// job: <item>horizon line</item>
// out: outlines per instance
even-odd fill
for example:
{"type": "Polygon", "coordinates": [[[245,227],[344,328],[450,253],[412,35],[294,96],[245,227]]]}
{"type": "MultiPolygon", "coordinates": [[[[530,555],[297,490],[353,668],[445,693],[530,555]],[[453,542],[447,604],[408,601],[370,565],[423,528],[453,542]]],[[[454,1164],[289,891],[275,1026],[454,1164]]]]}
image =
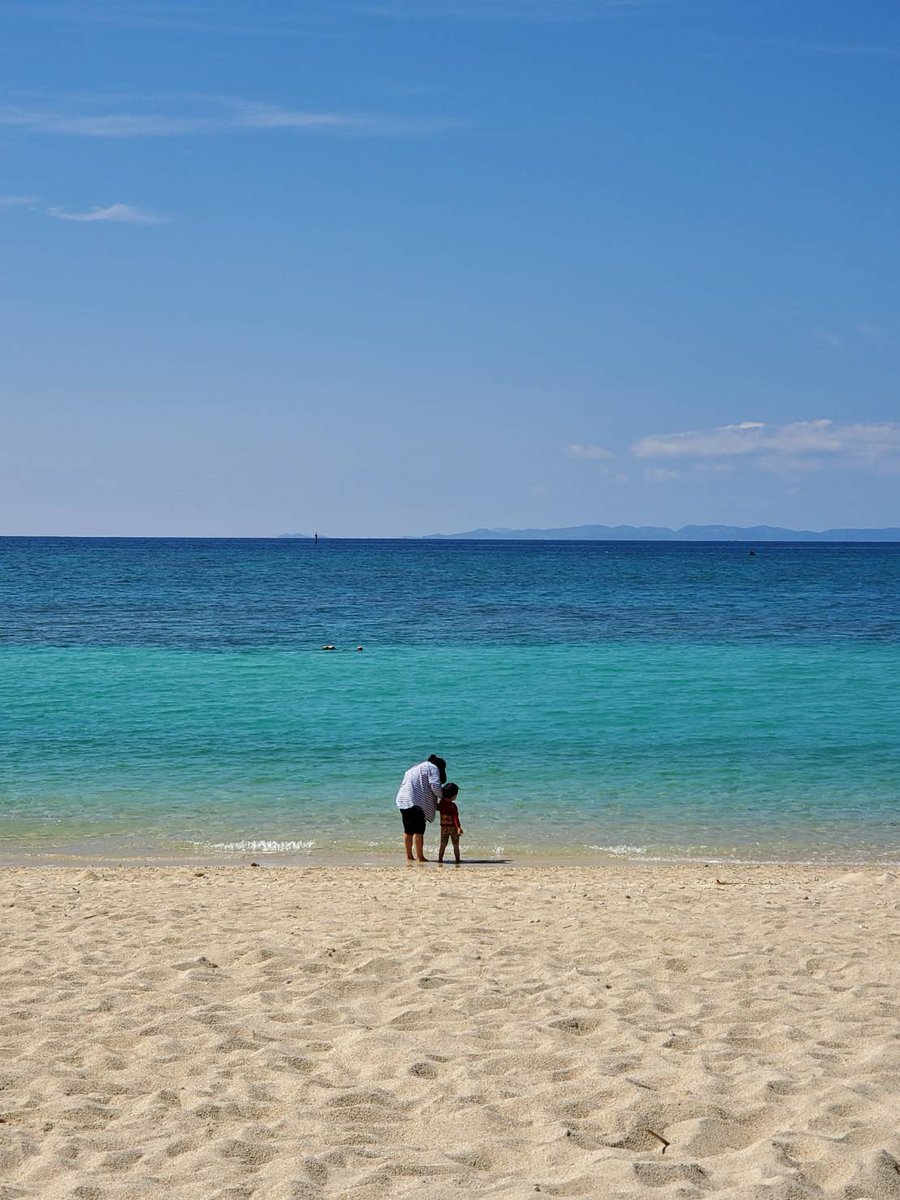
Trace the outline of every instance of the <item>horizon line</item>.
{"type": "Polygon", "coordinates": [[[666,543],[709,544],[747,541],[757,543],[805,542],[804,534],[812,534],[814,542],[828,534],[869,535],[864,537],[847,536],[833,539],[836,543],[891,543],[900,541],[900,526],[845,527],[835,526],[818,529],[799,529],[777,526],[743,526],[691,524],[678,527],[585,524],[550,528],[480,528],[451,533],[377,535],[284,533],[274,534],[203,534],[199,533],[155,534],[0,533],[0,540],[105,541],[294,541],[480,541],[503,542],[540,541],[565,542],[666,543]],[[625,537],[577,536],[578,531],[591,529],[658,531],[662,536],[625,537]],[[687,530],[720,530],[751,535],[745,538],[731,536],[698,538],[676,536],[687,530]],[[762,534],[763,529],[766,533],[793,534],[793,538],[767,537],[762,534]],[[874,536],[881,533],[892,535],[881,539],[874,536]]]}

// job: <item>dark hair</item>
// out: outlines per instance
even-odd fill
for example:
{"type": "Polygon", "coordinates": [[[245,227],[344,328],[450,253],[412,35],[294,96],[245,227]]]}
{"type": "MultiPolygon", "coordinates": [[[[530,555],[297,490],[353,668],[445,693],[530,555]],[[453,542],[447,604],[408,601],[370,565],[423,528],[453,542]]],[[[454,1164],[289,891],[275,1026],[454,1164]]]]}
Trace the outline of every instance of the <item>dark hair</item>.
{"type": "Polygon", "coordinates": [[[445,784],[447,779],[446,770],[446,761],[442,758],[433,754],[428,757],[427,761],[437,767],[441,784],[445,784]]]}
{"type": "Polygon", "coordinates": [[[459,791],[458,785],[454,782],[447,782],[442,788],[442,799],[451,799],[455,798],[459,791]]]}

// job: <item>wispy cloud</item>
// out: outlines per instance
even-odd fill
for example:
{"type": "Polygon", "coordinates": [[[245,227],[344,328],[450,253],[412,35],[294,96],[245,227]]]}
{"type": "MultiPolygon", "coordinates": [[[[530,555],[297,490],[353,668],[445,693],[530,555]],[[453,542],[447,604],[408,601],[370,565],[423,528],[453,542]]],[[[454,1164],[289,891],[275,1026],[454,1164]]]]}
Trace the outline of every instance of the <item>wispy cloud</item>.
{"type": "Polygon", "coordinates": [[[777,425],[749,421],[707,430],[647,436],[634,443],[631,450],[638,458],[674,460],[731,460],[743,458],[759,469],[780,472],[808,472],[829,464],[845,466],[879,465],[891,470],[900,460],[900,423],[888,422],[873,424],[840,424],[827,419],[777,425]]]}
{"type": "Polygon", "coordinates": [[[674,481],[680,477],[680,472],[667,468],[655,467],[653,468],[646,468],[643,473],[643,477],[647,482],[656,483],[664,483],[674,481]]]}
{"type": "Polygon", "coordinates": [[[47,206],[35,195],[0,195],[0,211],[18,209],[27,209],[34,213],[60,220],[78,222],[105,222],[141,225],[156,225],[168,223],[168,218],[131,205],[116,203],[106,206],[96,206],[85,211],[71,211],[59,206],[47,206]]]}
{"type": "Polygon", "coordinates": [[[777,42],[776,45],[784,49],[799,50],[836,56],[849,57],[900,58],[900,47],[887,45],[850,43],[837,43],[833,44],[819,43],[789,42],[777,42]]]}
{"type": "Polygon", "coordinates": [[[100,138],[116,138],[169,136],[215,130],[205,128],[212,123],[200,118],[126,112],[110,112],[75,114],[56,109],[20,107],[0,107],[0,125],[45,134],[56,134],[100,138]]]}
{"type": "Polygon", "coordinates": [[[53,2],[0,0],[0,19],[27,20],[66,26],[105,26],[165,32],[274,37],[315,37],[340,36],[347,30],[335,29],[334,16],[345,23],[349,17],[401,20],[508,21],[571,23],[620,16],[671,5],[675,0],[330,0],[321,6],[280,3],[253,4],[251,0],[221,0],[217,3],[148,3],[143,0],[106,0],[57,0],[53,2]]]}
{"type": "Polygon", "coordinates": [[[859,319],[849,325],[838,330],[822,326],[814,326],[809,329],[809,334],[813,339],[838,351],[842,352],[867,343],[879,343],[890,339],[888,333],[883,325],[868,319],[859,319]]]}
{"type": "Polygon", "coordinates": [[[0,19],[26,20],[64,26],[109,26],[130,29],[245,36],[321,36],[321,31],[310,26],[305,16],[288,7],[280,10],[270,6],[265,11],[246,0],[232,0],[231,4],[187,3],[144,3],[139,0],[108,0],[103,4],[82,0],[59,0],[55,3],[28,3],[6,0],[0,3],[0,19]]]}
{"type": "Polygon", "coordinates": [[[34,207],[37,202],[37,197],[26,195],[0,195],[0,211],[8,209],[27,207],[34,207]]]}
{"type": "Polygon", "coordinates": [[[879,341],[885,340],[888,336],[886,329],[880,324],[876,322],[868,320],[857,320],[854,325],[855,332],[861,338],[866,340],[879,341]]]}
{"type": "Polygon", "coordinates": [[[129,108],[113,107],[101,98],[76,98],[50,105],[10,105],[0,108],[0,126],[18,128],[32,133],[106,139],[151,138],[275,130],[380,137],[436,133],[458,128],[460,124],[452,120],[385,113],[348,113],[299,110],[259,102],[226,98],[193,96],[132,102],[129,108]]]}
{"type": "Polygon", "coordinates": [[[612,452],[600,446],[592,444],[584,444],[577,443],[568,445],[567,452],[570,457],[578,459],[596,461],[602,461],[612,459],[614,456],[612,452]]]}
{"type": "Polygon", "coordinates": [[[628,14],[662,6],[672,0],[379,0],[360,0],[355,6],[358,12],[375,17],[394,19],[485,21],[520,21],[570,23],[628,14]]]}
{"type": "Polygon", "coordinates": [[[115,203],[106,207],[96,207],[83,212],[71,212],[58,207],[52,207],[46,210],[48,215],[59,220],[78,222],[103,222],[144,225],[157,225],[166,223],[169,219],[133,206],[120,203],[115,203]]]}
{"type": "Polygon", "coordinates": [[[815,340],[827,345],[836,350],[843,351],[846,347],[846,341],[845,337],[828,328],[820,326],[815,326],[810,329],[810,334],[815,340]]]}

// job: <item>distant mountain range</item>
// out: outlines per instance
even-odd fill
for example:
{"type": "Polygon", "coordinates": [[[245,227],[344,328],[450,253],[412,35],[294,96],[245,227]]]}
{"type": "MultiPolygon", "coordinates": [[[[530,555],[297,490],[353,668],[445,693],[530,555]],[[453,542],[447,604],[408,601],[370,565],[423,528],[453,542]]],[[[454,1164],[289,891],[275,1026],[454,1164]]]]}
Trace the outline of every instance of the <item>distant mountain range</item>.
{"type": "Polygon", "coordinates": [[[864,529],[830,529],[822,531],[800,530],[766,526],[740,527],[724,525],[688,525],[675,530],[664,527],[590,524],[578,526],[548,529],[478,529],[460,533],[427,535],[428,539],[477,540],[582,540],[615,541],[689,541],[694,542],[717,541],[761,542],[889,542],[900,541],[900,528],[864,529]]]}

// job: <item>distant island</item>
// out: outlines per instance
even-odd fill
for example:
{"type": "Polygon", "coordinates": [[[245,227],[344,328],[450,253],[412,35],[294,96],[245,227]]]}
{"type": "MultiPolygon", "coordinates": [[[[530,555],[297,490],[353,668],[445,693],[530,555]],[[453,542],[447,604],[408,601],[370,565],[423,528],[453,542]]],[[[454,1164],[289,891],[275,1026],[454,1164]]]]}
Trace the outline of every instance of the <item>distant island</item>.
{"type": "Polygon", "coordinates": [[[475,540],[579,540],[602,541],[689,541],[694,542],[717,541],[763,542],[900,542],[900,528],[863,529],[841,528],[821,531],[799,530],[766,526],[740,527],[725,525],[689,525],[674,530],[667,527],[589,524],[580,526],[545,529],[478,529],[460,533],[426,535],[426,539],[475,540]]]}

